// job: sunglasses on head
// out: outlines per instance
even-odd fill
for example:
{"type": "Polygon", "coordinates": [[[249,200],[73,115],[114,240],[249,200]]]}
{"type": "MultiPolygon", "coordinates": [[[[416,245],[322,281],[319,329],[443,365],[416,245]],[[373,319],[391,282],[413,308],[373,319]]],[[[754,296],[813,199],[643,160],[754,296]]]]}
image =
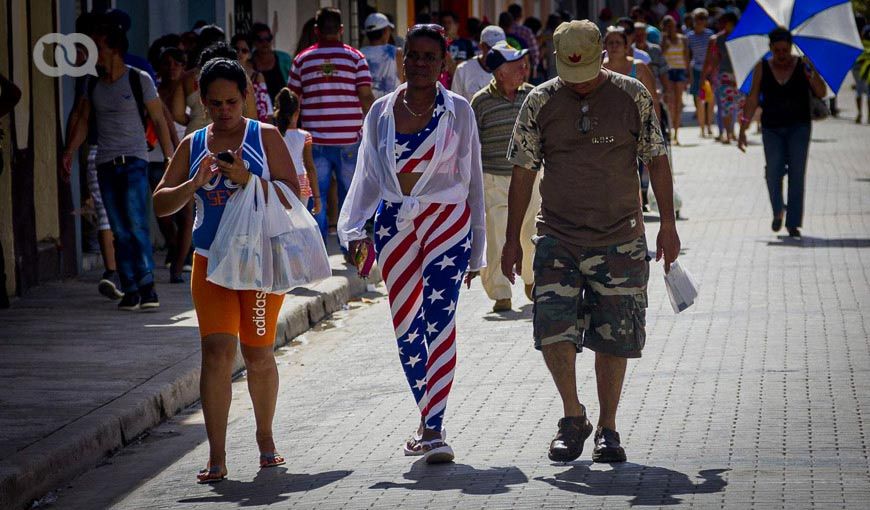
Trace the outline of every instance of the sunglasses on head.
{"type": "Polygon", "coordinates": [[[425,24],[415,24],[408,30],[411,31],[418,29],[426,29],[433,30],[439,33],[440,35],[445,36],[446,32],[445,28],[438,24],[430,23],[425,24]]]}

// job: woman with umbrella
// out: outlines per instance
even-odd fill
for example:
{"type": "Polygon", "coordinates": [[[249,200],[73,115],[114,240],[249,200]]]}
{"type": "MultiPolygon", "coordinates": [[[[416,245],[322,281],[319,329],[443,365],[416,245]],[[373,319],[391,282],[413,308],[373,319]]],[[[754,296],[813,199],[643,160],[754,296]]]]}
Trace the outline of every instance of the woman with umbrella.
{"type": "Polygon", "coordinates": [[[769,32],[769,46],[772,57],[768,60],[763,59],[755,65],[749,96],[746,101],[740,121],[738,148],[745,152],[746,142],[746,132],[757,106],[762,107],[761,126],[766,165],[766,177],[773,214],[772,229],[775,233],[781,229],[785,212],[785,223],[790,237],[799,239],[803,213],[805,173],[811,130],[810,95],[820,98],[826,94],[826,84],[808,60],[792,54],[793,41],[791,32],[782,26],[769,32]],[[788,175],[787,213],[785,209],[782,188],[783,178],[788,175]]]}

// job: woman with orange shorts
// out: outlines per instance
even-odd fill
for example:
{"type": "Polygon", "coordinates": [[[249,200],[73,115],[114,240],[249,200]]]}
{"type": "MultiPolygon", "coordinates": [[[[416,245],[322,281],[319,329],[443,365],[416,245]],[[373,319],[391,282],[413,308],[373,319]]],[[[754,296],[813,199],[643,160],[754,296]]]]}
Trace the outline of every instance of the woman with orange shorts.
{"type": "MultiPolygon", "coordinates": [[[[197,476],[198,484],[222,481],[227,475],[225,446],[228,415],[232,395],[231,379],[238,340],[247,370],[248,387],[256,420],[256,439],[260,452],[259,467],[270,467],[284,464],[284,458],[276,452],[272,430],[278,387],[278,375],[273,350],[278,316],[284,296],[264,292],[231,290],[207,281],[208,254],[228,198],[253,178],[269,181],[283,181],[297,194],[299,186],[290,155],[278,130],[273,126],[243,117],[247,82],[246,70],[236,61],[218,58],[209,61],[203,68],[199,80],[202,102],[213,122],[189,135],[182,141],[154,195],[154,210],[160,217],[172,214],[193,198],[196,212],[193,232],[194,262],[191,280],[191,291],[202,340],[201,398],[210,450],[208,465],[197,476]]],[[[278,189],[279,199],[289,208],[288,204],[278,189]]]]}

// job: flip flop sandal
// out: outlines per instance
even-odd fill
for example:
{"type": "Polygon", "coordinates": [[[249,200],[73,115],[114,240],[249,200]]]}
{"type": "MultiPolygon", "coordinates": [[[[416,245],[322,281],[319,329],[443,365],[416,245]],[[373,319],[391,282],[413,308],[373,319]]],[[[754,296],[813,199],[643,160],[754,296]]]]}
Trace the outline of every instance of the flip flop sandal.
{"type": "Polygon", "coordinates": [[[226,476],[222,471],[222,466],[212,466],[208,468],[200,470],[197,475],[197,484],[210,484],[219,482],[224,480],[226,476]]]}
{"type": "MultiPolygon", "coordinates": [[[[414,435],[405,444],[403,448],[404,454],[406,456],[419,456],[424,455],[422,440],[422,436],[415,431],[414,435]]],[[[446,440],[446,428],[442,427],[441,434],[442,436],[441,441],[446,440]]]]}
{"type": "Polygon", "coordinates": [[[422,438],[415,433],[413,437],[406,442],[403,449],[405,456],[418,456],[423,455],[422,443],[421,442],[422,438]]]}
{"type": "Polygon", "coordinates": [[[266,468],[279,466],[283,465],[287,462],[284,457],[277,453],[261,453],[259,460],[260,464],[260,468],[266,468]]]}
{"type": "Polygon", "coordinates": [[[422,442],[424,460],[428,464],[448,463],[453,461],[455,457],[453,449],[448,444],[442,440],[436,440],[434,441],[430,441],[422,442]]]}

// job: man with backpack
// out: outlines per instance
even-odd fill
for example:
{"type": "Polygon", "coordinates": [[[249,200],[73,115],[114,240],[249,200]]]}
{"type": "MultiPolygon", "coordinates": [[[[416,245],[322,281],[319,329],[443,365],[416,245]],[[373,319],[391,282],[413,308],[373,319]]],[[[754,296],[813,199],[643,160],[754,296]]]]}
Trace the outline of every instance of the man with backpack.
{"type": "Polygon", "coordinates": [[[124,296],[119,304],[119,310],[147,310],[159,307],[159,300],[154,288],[153,259],[148,216],[150,193],[147,172],[148,139],[159,142],[167,162],[174,151],[160,101],[153,81],[147,73],[126,65],[123,59],[129,45],[125,34],[120,28],[109,26],[96,30],[93,37],[98,49],[97,69],[101,77],[89,81],[86,94],[78,104],[76,114],[78,121],[72,126],[68,144],[63,153],[63,165],[68,172],[76,150],[85,141],[89,129],[97,129],[97,151],[96,158],[98,182],[115,241],[117,264],[124,296]]]}

